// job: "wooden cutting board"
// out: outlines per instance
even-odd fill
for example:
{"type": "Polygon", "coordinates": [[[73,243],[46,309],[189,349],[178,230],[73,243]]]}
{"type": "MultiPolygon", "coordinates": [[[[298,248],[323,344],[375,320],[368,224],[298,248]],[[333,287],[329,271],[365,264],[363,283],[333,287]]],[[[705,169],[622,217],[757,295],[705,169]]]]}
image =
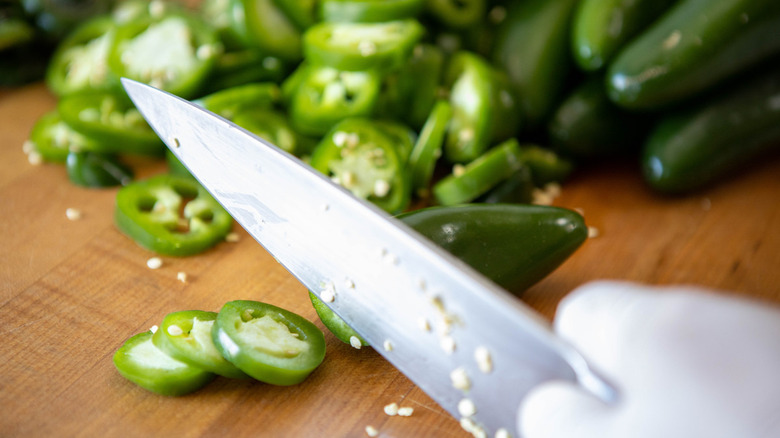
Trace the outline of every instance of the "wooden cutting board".
{"type": "MultiPolygon", "coordinates": [[[[98,436],[111,437],[278,436],[317,437],[364,436],[367,424],[389,437],[467,436],[458,423],[371,349],[356,350],[326,333],[328,351],[324,364],[299,386],[277,387],[254,382],[219,379],[195,394],[177,398],[156,396],[122,379],[113,367],[112,355],[125,339],[158,323],[167,312],[190,309],[217,310],[229,299],[254,299],[271,303],[317,320],[304,288],[238,226],[239,242],[222,244],[202,255],[186,258],[163,257],[164,265],[155,271],[146,267],[146,260],[153,256],[118,232],[112,222],[115,189],[92,190],[71,186],[61,165],[30,166],[21,148],[36,118],[54,107],[55,99],[39,84],[12,91],[0,91],[0,238],[0,435],[11,437],[50,436],[98,436]],[[382,408],[391,402],[414,408],[412,417],[388,417],[382,408]],[[80,209],[83,218],[72,222],[65,216],[66,208],[80,209]],[[177,281],[177,272],[187,273],[187,282],[177,281]]],[[[687,198],[662,198],[645,189],[632,165],[612,163],[585,169],[565,185],[556,205],[582,209],[589,225],[599,231],[567,263],[524,295],[525,301],[551,319],[558,300],[579,284],[601,278],[633,280],[655,284],[692,283],[780,303],[780,160],[774,158],[724,184],[687,198]]],[[[135,162],[141,177],[165,170],[161,162],[135,162]]]]}

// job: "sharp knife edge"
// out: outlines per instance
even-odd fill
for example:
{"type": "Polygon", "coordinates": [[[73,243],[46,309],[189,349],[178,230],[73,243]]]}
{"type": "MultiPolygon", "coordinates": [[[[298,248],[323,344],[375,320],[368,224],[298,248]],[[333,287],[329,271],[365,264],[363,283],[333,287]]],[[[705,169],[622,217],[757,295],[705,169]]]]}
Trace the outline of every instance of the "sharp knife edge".
{"type": "Polygon", "coordinates": [[[354,196],[296,158],[226,120],[180,98],[123,77],[123,85],[141,113],[175,155],[252,236],[310,290],[319,296],[326,290],[335,294],[335,300],[328,305],[366,339],[375,349],[456,418],[464,418],[457,405],[464,399],[471,400],[477,411],[461,424],[474,425],[491,434],[500,428],[515,432],[517,407],[525,394],[538,383],[556,378],[578,383],[606,401],[617,397],[613,387],[593,371],[578,353],[554,336],[543,318],[475,271],[375,206],[354,196]],[[458,368],[468,376],[469,388],[456,388],[450,374],[458,368]],[[488,358],[477,359],[477,352],[488,352],[488,358]],[[487,371],[485,359],[492,365],[487,371]]]}

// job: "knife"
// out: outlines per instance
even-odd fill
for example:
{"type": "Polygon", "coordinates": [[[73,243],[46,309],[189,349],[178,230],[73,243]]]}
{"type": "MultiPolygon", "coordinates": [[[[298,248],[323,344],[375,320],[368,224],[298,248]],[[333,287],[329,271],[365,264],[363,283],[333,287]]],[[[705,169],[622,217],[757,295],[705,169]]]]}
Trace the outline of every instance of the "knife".
{"type": "Polygon", "coordinates": [[[305,286],[327,304],[382,355],[476,436],[521,436],[516,428],[518,407],[529,390],[543,382],[556,379],[574,382],[606,402],[617,400],[616,388],[598,374],[579,353],[554,335],[547,321],[517,299],[395,218],[366,201],[356,197],[297,158],[227,120],[185,100],[141,83],[122,78],[123,86],[141,114],[179,160],[220,203],[248,233],[305,286]]]}

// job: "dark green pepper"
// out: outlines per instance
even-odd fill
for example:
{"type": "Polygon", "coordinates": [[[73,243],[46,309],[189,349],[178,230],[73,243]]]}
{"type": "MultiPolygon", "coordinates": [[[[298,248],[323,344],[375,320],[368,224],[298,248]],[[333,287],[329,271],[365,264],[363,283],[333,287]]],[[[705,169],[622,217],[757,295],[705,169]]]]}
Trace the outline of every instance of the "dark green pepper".
{"type": "Polygon", "coordinates": [[[642,167],[645,180],[656,190],[668,193],[683,193],[695,190],[723,179],[761,155],[780,148],[780,63],[767,66],[746,77],[742,77],[727,91],[663,117],[649,136],[642,152],[642,167]]]}
{"type": "Polygon", "coordinates": [[[268,55],[256,48],[249,48],[223,52],[218,55],[212,72],[203,89],[203,93],[215,93],[222,90],[246,84],[267,82],[280,83],[287,75],[289,68],[288,63],[277,57],[268,55]]]}
{"type": "Polygon", "coordinates": [[[120,230],[143,247],[163,255],[186,256],[204,251],[224,239],[232,227],[232,218],[208,193],[195,179],[170,175],[159,175],[146,180],[134,182],[121,188],[116,195],[115,223],[120,230]]]}
{"type": "Polygon", "coordinates": [[[475,25],[482,21],[485,17],[487,5],[485,0],[426,0],[426,11],[430,15],[439,23],[448,28],[457,29],[465,29],[475,25]]]}
{"type": "Polygon", "coordinates": [[[67,157],[66,164],[66,168],[69,179],[75,185],[92,188],[98,188],[109,187],[129,184],[133,177],[132,169],[123,163],[113,155],[87,151],[81,152],[70,152],[67,157]]]}
{"type": "Polygon", "coordinates": [[[637,37],[619,53],[607,71],[608,94],[613,101],[624,107],[634,109],[651,109],[675,104],[710,88],[733,75],[745,71],[780,51],[778,32],[780,28],[780,2],[772,0],[681,0],[648,29],[637,37]]]}

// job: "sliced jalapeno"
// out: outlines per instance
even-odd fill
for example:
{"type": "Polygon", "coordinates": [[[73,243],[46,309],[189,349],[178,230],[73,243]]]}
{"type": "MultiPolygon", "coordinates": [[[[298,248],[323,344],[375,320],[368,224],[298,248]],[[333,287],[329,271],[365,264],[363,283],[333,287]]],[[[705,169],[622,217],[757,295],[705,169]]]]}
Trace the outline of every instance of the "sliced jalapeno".
{"type": "Polygon", "coordinates": [[[301,32],[298,28],[282,9],[278,7],[274,0],[230,0],[229,5],[232,28],[246,46],[258,48],[271,55],[280,57],[284,60],[294,62],[298,61],[302,58],[301,39],[301,32]]]}
{"type": "Polygon", "coordinates": [[[267,54],[257,48],[250,48],[224,52],[218,55],[212,72],[203,89],[203,93],[212,93],[238,86],[251,83],[273,82],[278,83],[284,79],[289,69],[289,64],[278,57],[267,54]]]}
{"type": "Polygon", "coordinates": [[[70,127],[95,141],[93,151],[141,155],[161,155],[164,149],[164,145],[131,102],[125,95],[106,92],[93,92],[76,94],[63,97],[58,104],[58,109],[63,119],[70,127]]]}
{"type": "Polygon", "coordinates": [[[203,387],[213,379],[215,375],[200,368],[174,359],[156,347],[152,342],[152,332],[144,332],[129,338],[113,356],[113,362],[121,375],[132,382],[148,390],[162,395],[175,396],[191,393],[203,387]]]}
{"type": "Polygon", "coordinates": [[[310,162],[312,166],[352,192],[357,197],[366,199],[388,212],[399,212],[408,205],[410,198],[410,182],[404,167],[405,158],[400,155],[399,147],[379,125],[367,119],[353,118],[342,121],[329,132],[316,147],[312,154],[310,162]]]}
{"type": "Polygon", "coordinates": [[[299,315],[272,305],[254,301],[240,300],[226,303],[219,312],[212,329],[212,339],[220,354],[245,373],[258,380],[275,385],[293,385],[301,382],[315,369],[321,364],[325,354],[325,342],[323,334],[314,324],[299,315]]]}
{"type": "Polygon", "coordinates": [[[233,122],[245,129],[266,140],[283,150],[289,153],[297,156],[301,156],[311,151],[312,144],[305,138],[296,133],[290,125],[285,115],[277,111],[270,109],[259,108],[254,110],[247,110],[240,112],[233,117],[233,122]]]}
{"type": "Polygon", "coordinates": [[[172,12],[158,17],[146,17],[123,24],[118,28],[108,56],[108,61],[111,68],[117,75],[137,80],[186,98],[191,97],[198,93],[201,86],[213,68],[217,54],[221,51],[221,46],[213,29],[192,15],[176,12],[172,12]]]}
{"type": "Polygon", "coordinates": [[[274,2],[297,27],[301,29],[305,29],[311,26],[318,20],[317,11],[319,0],[274,0],[274,2]]]}
{"type": "Polygon", "coordinates": [[[171,313],[165,316],[159,328],[152,337],[152,341],[155,346],[172,358],[188,364],[225,377],[245,379],[249,377],[222,356],[215,346],[211,336],[212,329],[218,313],[196,310],[190,310],[171,313]]]}
{"type": "Polygon", "coordinates": [[[38,119],[31,130],[29,141],[34,151],[40,154],[41,158],[46,161],[58,163],[63,163],[66,161],[68,154],[72,151],[92,150],[96,147],[95,142],[76,131],[63,121],[60,111],[54,110],[45,114],[38,119]]]}
{"type": "Polygon", "coordinates": [[[423,127],[410,155],[409,162],[412,178],[412,184],[413,190],[417,191],[427,189],[431,182],[436,163],[442,154],[442,148],[447,128],[450,122],[451,112],[451,106],[446,100],[440,100],[435,105],[428,119],[423,127]]]}
{"type": "Polygon", "coordinates": [[[314,294],[309,291],[309,296],[313,306],[319,318],[325,327],[340,340],[357,348],[370,345],[364,339],[341,318],[334,312],[314,294]]]}
{"type": "Polygon", "coordinates": [[[485,18],[486,10],[486,0],[426,0],[427,12],[446,27],[456,29],[464,29],[477,24],[485,18]]]}
{"type": "Polygon", "coordinates": [[[423,28],[417,20],[409,19],[376,23],[320,23],[308,29],[304,35],[304,53],[307,61],[313,64],[329,66],[340,70],[357,71],[373,70],[390,71],[401,67],[409,57],[412,50],[423,34],[423,28]]]}
{"type": "Polygon", "coordinates": [[[304,65],[301,71],[296,71],[283,86],[283,92],[288,98],[288,111],[294,128],[303,134],[320,136],[326,133],[338,122],[348,117],[369,116],[374,113],[380,87],[380,76],[374,72],[356,72],[342,71],[327,67],[304,65]]]}
{"type": "Polygon", "coordinates": [[[262,108],[267,108],[271,107],[277,103],[281,97],[281,93],[278,84],[267,82],[245,84],[220,90],[194,101],[208,110],[228,119],[231,119],[241,112],[247,109],[262,108]]]}
{"type": "Polygon", "coordinates": [[[452,205],[470,202],[505,180],[520,168],[523,164],[519,157],[520,151],[518,143],[515,139],[511,139],[491,149],[482,156],[462,167],[458,166],[454,172],[436,183],[433,187],[433,194],[440,205],[452,205]]]}
{"type": "Polygon", "coordinates": [[[384,22],[417,17],[425,6],[426,0],[321,0],[319,5],[320,15],[324,21],[337,22],[384,22]]]}
{"type": "Polygon", "coordinates": [[[232,227],[232,218],[194,179],[169,175],[160,175],[146,180],[133,182],[119,190],[116,197],[115,222],[119,229],[143,247],[161,254],[177,256],[184,256],[202,252],[222,240],[232,227]]]}
{"type": "Polygon", "coordinates": [[[132,169],[120,161],[116,156],[88,151],[70,152],[67,157],[66,164],[66,168],[69,179],[74,184],[85,187],[96,188],[109,187],[128,184],[133,179],[133,174],[132,169]]]}

